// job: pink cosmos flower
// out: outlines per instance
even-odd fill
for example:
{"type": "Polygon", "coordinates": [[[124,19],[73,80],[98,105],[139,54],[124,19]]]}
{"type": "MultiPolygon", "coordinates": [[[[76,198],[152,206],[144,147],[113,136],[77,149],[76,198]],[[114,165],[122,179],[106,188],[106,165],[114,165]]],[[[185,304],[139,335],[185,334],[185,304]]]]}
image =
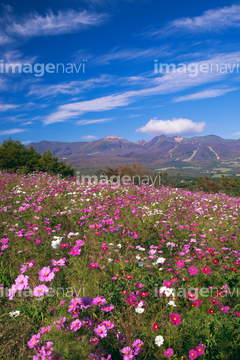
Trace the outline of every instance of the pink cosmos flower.
{"type": "Polygon", "coordinates": [[[181,319],[179,314],[173,313],[174,314],[170,314],[171,323],[176,326],[177,325],[181,324],[181,319]]]}
{"type": "Polygon", "coordinates": [[[99,340],[99,339],[95,337],[96,338],[90,338],[89,342],[91,343],[98,344],[99,340]]]}
{"type": "Polygon", "coordinates": [[[13,285],[12,286],[8,291],[9,300],[13,300],[13,298],[15,294],[17,291],[16,285],[15,284],[13,285]]]}
{"type": "Polygon", "coordinates": [[[137,339],[133,342],[132,346],[134,349],[134,355],[137,355],[141,352],[143,343],[140,339],[137,339]]]}
{"type": "Polygon", "coordinates": [[[78,319],[76,320],[72,322],[71,321],[70,328],[71,330],[75,332],[76,331],[81,328],[82,324],[82,322],[78,319]]]}
{"type": "Polygon", "coordinates": [[[57,260],[52,259],[51,261],[53,266],[65,266],[65,264],[66,258],[62,258],[62,259],[55,261],[57,260]]]}
{"type": "Polygon", "coordinates": [[[46,327],[42,327],[40,333],[42,334],[47,333],[51,330],[51,326],[47,326],[49,327],[44,328],[46,327]]]}
{"type": "Polygon", "coordinates": [[[185,261],[183,260],[178,260],[176,264],[178,269],[181,269],[184,265],[185,261]]]}
{"type": "Polygon", "coordinates": [[[172,349],[170,348],[167,349],[167,350],[163,352],[165,357],[170,358],[173,354],[174,353],[172,349]]]}
{"type": "Polygon", "coordinates": [[[198,356],[197,350],[196,352],[194,349],[193,349],[189,351],[189,359],[191,359],[192,360],[197,358],[198,356]]]}
{"type": "Polygon", "coordinates": [[[43,295],[48,293],[49,291],[49,290],[43,283],[42,285],[36,286],[33,290],[33,296],[43,296],[43,295]]]}
{"type": "Polygon", "coordinates": [[[62,317],[58,316],[59,320],[55,321],[54,320],[54,324],[56,324],[56,328],[59,329],[64,328],[64,324],[66,320],[66,317],[60,318],[62,317]]]}
{"type": "Polygon", "coordinates": [[[112,305],[106,305],[100,309],[105,312],[109,312],[114,309],[114,306],[112,305]]]}
{"type": "Polygon", "coordinates": [[[76,240],[76,245],[79,246],[83,246],[85,243],[80,239],[78,240],[76,240]]]}
{"type": "Polygon", "coordinates": [[[39,280],[42,281],[47,282],[53,280],[53,279],[55,276],[54,272],[51,271],[50,266],[46,267],[44,267],[38,272],[39,276],[39,280]]]}
{"type": "Polygon", "coordinates": [[[188,270],[191,276],[192,275],[196,275],[198,273],[198,269],[196,267],[192,266],[188,268],[188,270]]]}
{"type": "Polygon", "coordinates": [[[94,329],[95,334],[101,338],[105,338],[107,335],[107,330],[105,326],[102,326],[98,325],[98,327],[94,329]]]}
{"type": "Polygon", "coordinates": [[[17,291],[18,290],[22,290],[29,289],[28,282],[29,277],[28,276],[20,275],[16,278],[15,282],[17,291]]]}
{"type": "Polygon", "coordinates": [[[129,347],[124,347],[121,351],[124,355],[123,359],[126,360],[130,360],[135,358],[133,354],[133,352],[131,348],[129,347]]]}
{"type": "Polygon", "coordinates": [[[111,329],[115,326],[114,325],[111,321],[106,321],[105,320],[104,325],[107,329],[111,329]]]}
{"type": "Polygon", "coordinates": [[[40,333],[36,334],[34,334],[30,340],[28,341],[28,345],[31,349],[32,348],[37,344],[38,344],[40,337],[40,333]]]}
{"type": "Polygon", "coordinates": [[[81,253],[81,251],[78,246],[74,247],[73,247],[70,252],[71,255],[74,256],[82,254],[81,253]]]}
{"type": "Polygon", "coordinates": [[[102,296],[98,296],[100,297],[93,298],[92,304],[95,305],[100,306],[105,304],[106,303],[106,299],[102,296]]]}

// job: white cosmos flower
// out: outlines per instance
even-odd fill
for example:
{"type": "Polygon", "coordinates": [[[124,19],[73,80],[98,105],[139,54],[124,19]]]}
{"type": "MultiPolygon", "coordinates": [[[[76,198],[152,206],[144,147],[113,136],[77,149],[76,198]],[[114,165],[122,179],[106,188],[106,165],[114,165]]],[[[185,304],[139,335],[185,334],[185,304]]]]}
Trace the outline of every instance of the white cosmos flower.
{"type": "Polygon", "coordinates": [[[170,301],[167,303],[171,306],[178,306],[174,304],[176,303],[174,301],[170,301]]]}
{"type": "Polygon", "coordinates": [[[119,244],[116,246],[120,249],[123,247],[121,246],[123,245],[119,244]]]}
{"type": "Polygon", "coordinates": [[[161,257],[159,257],[156,262],[159,263],[163,264],[166,260],[165,258],[161,257]]]}
{"type": "Polygon", "coordinates": [[[173,294],[173,289],[167,288],[165,291],[165,295],[168,297],[173,294]]]}
{"type": "Polygon", "coordinates": [[[134,309],[136,310],[135,311],[140,314],[144,312],[144,309],[142,307],[138,307],[134,309]]]}
{"type": "Polygon", "coordinates": [[[140,260],[141,258],[138,254],[136,257],[137,260],[140,260]]]}
{"type": "Polygon", "coordinates": [[[15,316],[16,317],[20,315],[20,311],[18,310],[16,311],[12,311],[8,314],[12,317],[15,316]]]}
{"type": "Polygon", "coordinates": [[[163,336],[160,335],[156,337],[155,340],[155,344],[160,347],[163,343],[164,341],[164,340],[163,336]]]}
{"type": "Polygon", "coordinates": [[[163,268],[159,268],[159,270],[163,270],[163,268]]]}
{"type": "Polygon", "coordinates": [[[161,294],[165,292],[167,288],[168,287],[164,286],[160,288],[159,291],[161,294]]]}
{"type": "Polygon", "coordinates": [[[109,257],[108,262],[112,262],[114,260],[110,258],[109,257]]]}

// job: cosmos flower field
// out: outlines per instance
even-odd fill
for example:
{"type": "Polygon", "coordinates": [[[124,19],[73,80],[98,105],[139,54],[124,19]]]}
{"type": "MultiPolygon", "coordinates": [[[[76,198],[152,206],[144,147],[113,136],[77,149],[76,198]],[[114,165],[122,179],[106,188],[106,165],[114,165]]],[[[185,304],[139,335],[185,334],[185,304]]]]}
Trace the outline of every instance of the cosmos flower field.
{"type": "Polygon", "coordinates": [[[41,173],[37,173],[27,176],[3,172],[0,176],[0,334],[0,359],[18,359],[51,360],[64,359],[127,360],[182,359],[235,360],[240,359],[240,292],[239,288],[240,258],[240,226],[239,222],[240,198],[227,196],[223,194],[210,194],[163,187],[99,184],[78,185],[74,178],[66,179],[41,173]]]}

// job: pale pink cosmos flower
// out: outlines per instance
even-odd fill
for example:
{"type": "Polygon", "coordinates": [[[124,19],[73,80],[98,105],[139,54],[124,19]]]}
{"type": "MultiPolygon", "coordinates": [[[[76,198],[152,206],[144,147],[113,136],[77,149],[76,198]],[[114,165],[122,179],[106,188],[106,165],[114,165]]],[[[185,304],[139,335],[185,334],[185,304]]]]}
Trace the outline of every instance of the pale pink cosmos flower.
{"type": "Polygon", "coordinates": [[[44,267],[38,272],[39,276],[39,280],[42,281],[47,282],[53,280],[53,279],[55,276],[54,272],[52,271],[51,270],[49,265],[48,267],[44,267]]]}
{"type": "Polygon", "coordinates": [[[66,258],[62,258],[62,259],[55,261],[57,260],[52,259],[51,261],[53,266],[65,266],[65,264],[66,258]]]}
{"type": "Polygon", "coordinates": [[[39,297],[37,296],[43,296],[43,295],[48,293],[49,291],[49,290],[46,285],[42,284],[43,285],[36,286],[33,290],[33,296],[39,297]]]}

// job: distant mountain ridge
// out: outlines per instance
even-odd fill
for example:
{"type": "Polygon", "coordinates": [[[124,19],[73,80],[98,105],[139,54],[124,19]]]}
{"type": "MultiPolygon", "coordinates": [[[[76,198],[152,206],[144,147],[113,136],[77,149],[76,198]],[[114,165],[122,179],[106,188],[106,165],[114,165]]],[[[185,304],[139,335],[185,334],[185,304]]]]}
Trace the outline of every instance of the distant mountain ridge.
{"type": "Polygon", "coordinates": [[[174,167],[180,168],[188,166],[206,168],[225,166],[232,163],[232,166],[240,170],[240,140],[224,139],[218,136],[213,135],[185,138],[179,136],[171,137],[166,137],[165,135],[157,136],[149,141],[141,140],[135,143],[127,140],[116,135],[108,135],[101,139],[90,142],[71,142],[43,141],[29,144],[28,147],[33,146],[41,155],[44,151],[49,150],[61,160],[65,158],[68,163],[72,163],[75,168],[84,170],[91,169],[104,168],[105,166],[116,167],[122,164],[141,163],[146,167],[152,170],[163,167],[174,167]]]}

